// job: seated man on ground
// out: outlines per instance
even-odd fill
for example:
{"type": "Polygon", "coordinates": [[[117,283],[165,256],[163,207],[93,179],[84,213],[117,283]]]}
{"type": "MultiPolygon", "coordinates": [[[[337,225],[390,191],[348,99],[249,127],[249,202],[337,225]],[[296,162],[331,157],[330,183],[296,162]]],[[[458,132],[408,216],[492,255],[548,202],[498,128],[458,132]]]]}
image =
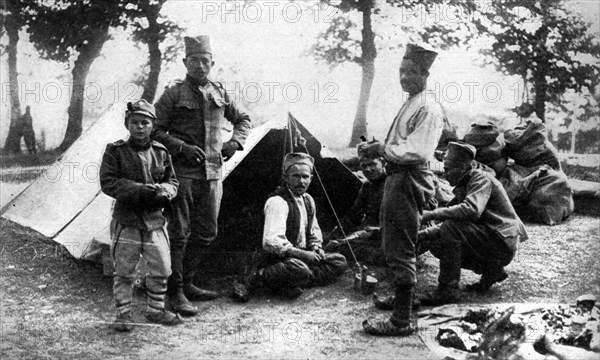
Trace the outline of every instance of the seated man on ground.
{"type": "Polygon", "coordinates": [[[446,207],[423,212],[423,221],[434,220],[441,223],[419,232],[418,240],[422,248],[428,249],[440,262],[439,284],[436,290],[420,298],[422,305],[435,306],[459,301],[459,285],[461,267],[482,275],[480,281],[466,287],[471,291],[486,291],[494,284],[505,280],[508,276],[503,268],[512,261],[518,242],[526,240],[528,236],[523,224],[513,208],[503,187],[491,174],[472,166],[476,151],[473,146],[464,143],[450,142],[444,162],[444,169],[447,179],[454,188],[454,198],[446,207]]]}
{"type": "Polygon", "coordinates": [[[306,192],[312,179],[314,161],[312,157],[303,153],[291,153],[286,155],[283,165],[283,178],[284,186],[279,187],[269,198],[264,206],[265,220],[263,235],[263,253],[253,257],[250,269],[242,284],[234,284],[233,298],[239,301],[248,301],[248,292],[259,286],[263,286],[272,292],[279,293],[288,298],[296,298],[302,294],[303,288],[331,284],[346,270],[347,262],[343,255],[335,253],[325,253],[322,248],[322,234],[316,216],[315,200],[306,192]]]}
{"type": "MultiPolygon", "coordinates": [[[[344,218],[340,221],[344,230],[350,232],[342,239],[329,241],[325,247],[326,250],[340,252],[348,259],[352,259],[349,243],[358,261],[381,266],[386,266],[385,257],[381,248],[381,241],[379,221],[380,210],[386,174],[385,165],[385,160],[379,155],[366,152],[359,145],[358,152],[361,170],[368,181],[363,184],[353,205],[344,218]]],[[[338,229],[332,234],[345,236],[338,229]]]]}

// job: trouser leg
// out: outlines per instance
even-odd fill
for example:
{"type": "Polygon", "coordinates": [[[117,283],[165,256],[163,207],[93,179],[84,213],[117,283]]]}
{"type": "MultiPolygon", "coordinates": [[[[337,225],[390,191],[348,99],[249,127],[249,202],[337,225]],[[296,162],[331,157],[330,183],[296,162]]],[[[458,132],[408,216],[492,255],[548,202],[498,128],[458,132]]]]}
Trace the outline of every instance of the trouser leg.
{"type": "Polygon", "coordinates": [[[169,244],[167,235],[164,228],[144,233],[144,240],[142,246],[142,256],[146,259],[148,267],[149,273],[146,278],[147,300],[147,311],[163,311],[165,298],[167,290],[167,280],[171,272],[171,261],[169,251],[169,244]]]}
{"type": "Polygon", "coordinates": [[[395,275],[394,285],[414,285],[416,281],[416,245],[423,209],[426,202],[433,194],[434,189],[431,172],[426,171],[404,171],[389,175],[386,179],[380,217],[382,228],[382,248],[386,256],[386,260],[395,275]]]}
{"type": "Polygon", "coordinates": [[[174,293],[178,289],[183,289],[183,263],[185,246],[188,240],[190,227],[190,208],[194,206],[191,187],[193,179],[183,178],[179,178],[179,187],[177,195],[173,200],[170,205],[168,213],[168,224],[167,228],[169,236],[170,246],[171,267],[172,271],[168,281],[168,288],[170,293],[174,293]]]}
{"type": "Polygon", "coordinates": [[[190,235],[188,239],[183,261],[184,279],[184,283],[191,283],[193,280],[203,259],[210,250],[208,249],[217,236],[218,223],[217,223],[222,195],[222,182],[219,180],[194,180],[192,191],[192,195],[194,200],[193,207],[190,208],[190,235]]]}
{"type": "Polygon", "coordinates": [[[115,270],[113,282],[113,291],[117,314],[120,315],[131,311],[133,292],[133,284],[135,277],[135,269],[140,257],[141,249],[141,238],[139,229],[123,226],[113,219],[111,223],[111,229],[113,234],[113,238],[111,244],[111,252],[115,270]]]}
{"type": "Polygon", "coordinates": [[[325,259],[317,264],[309,266],[310,271],[311,269],[310,282],[310,286],[324,286],[332,283],[346,270],[347,264],[347,260],[343,255],[335,253],[325,254],[325,259]]]}
{"type": "Polygon", "coordinates": [[[287,258],[266,267],[264,269],[262,277],[264,285],[273,290],[277,290],[285,288],[304,287],[309,284],[311,273],[309,266],[300,260],[293,258],[287,258]]]}

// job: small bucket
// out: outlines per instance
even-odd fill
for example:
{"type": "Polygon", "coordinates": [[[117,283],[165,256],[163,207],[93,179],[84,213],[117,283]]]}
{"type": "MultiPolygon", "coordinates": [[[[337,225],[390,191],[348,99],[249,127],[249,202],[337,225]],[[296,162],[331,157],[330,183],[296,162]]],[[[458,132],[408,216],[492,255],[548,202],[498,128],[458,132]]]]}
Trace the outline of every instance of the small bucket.
{"type": "Polygon", "coordinates": [[[375,291],[378,281],[374,276],[368,275],[367,275],[365,279],[362,281],[361,288],[363,295],[369,295],[373,293],[375,291]]]}

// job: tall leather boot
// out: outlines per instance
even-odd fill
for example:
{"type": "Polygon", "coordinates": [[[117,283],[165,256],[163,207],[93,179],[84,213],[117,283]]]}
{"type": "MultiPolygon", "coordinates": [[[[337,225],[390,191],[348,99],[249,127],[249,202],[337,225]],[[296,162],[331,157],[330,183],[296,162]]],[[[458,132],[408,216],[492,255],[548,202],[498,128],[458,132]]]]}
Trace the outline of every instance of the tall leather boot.
{"type": "Polygon", "coordinates": [[[200,288],[194,285],[193,282],[199,266],[202,262],[208,252],[208,247],[201,247],[203,248],[190,249],[186,249],[184,257],[183,290],[184,295],[189,299],[195,301],[206,301],[216,299],[219,295],[217,292],[200,288]]]}
{"type": "Polygon", "coordinates": [[[171,256],[172,272],[168,279],[167,289],[168,301],[173,311],[184,316],[193,316],[198,314],[200,310],[191,304],[184,294],[183,289],[184,284],[183,283],[183,248],[177,247],[171,247],[170,252],[171,256]]]}
{"type": "Polygon", "coordinates": [[[371,323],[367,320],[364,321],[362,325],[366,333],[377,336],[408,336],[417,330],[412,323],[412,304],[414,293],[414,285],[401,285],[396,287],[396,289],[393,304],[393,312],[391,316],[388,320],[371,323]]]}
{"type": "Polygon", "coordinates": [[[461,272],[461,242],[449,240],[446,244],[444,253],[440,258],[440,271],[438,279],[438,286],[434,291],[427,293],[420,297],[421,306],[438,306],[446,304],[459,302],[460,298],[459,284],[461,272]]]}

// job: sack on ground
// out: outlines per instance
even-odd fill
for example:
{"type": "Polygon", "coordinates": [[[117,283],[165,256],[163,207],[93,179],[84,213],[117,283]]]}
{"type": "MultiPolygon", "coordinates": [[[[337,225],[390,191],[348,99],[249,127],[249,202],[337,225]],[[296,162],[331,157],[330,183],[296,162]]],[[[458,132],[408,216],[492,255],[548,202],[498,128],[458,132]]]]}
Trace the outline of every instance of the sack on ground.
{"type": "Polygon", "coordinates": [[[527,122],[512,129],[505,131],[504,138],[506,143],[505,150],[506,154],[515,161],[516,164],[528,167],[533,167],[541,165],[548,165],[555,170],[561,170],[560,163],[557,150],[550,142],[547,137],[547,131],[544,123],[537,119],[527,121],[527,122]]]}
{"type": "Polygon", "coordinates": [[[567,176],[561,171],[557,171],[546,165],[529,168],[518,165],[512,165],[507,167],[499,180],[504,187],[512,204],[519,215],[525,220],[551,225],[558,224],[572,214],[574,207],[572,192],[567,176]]]}

